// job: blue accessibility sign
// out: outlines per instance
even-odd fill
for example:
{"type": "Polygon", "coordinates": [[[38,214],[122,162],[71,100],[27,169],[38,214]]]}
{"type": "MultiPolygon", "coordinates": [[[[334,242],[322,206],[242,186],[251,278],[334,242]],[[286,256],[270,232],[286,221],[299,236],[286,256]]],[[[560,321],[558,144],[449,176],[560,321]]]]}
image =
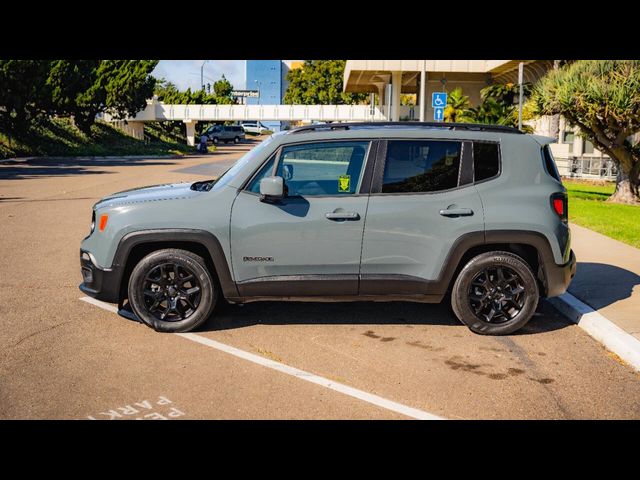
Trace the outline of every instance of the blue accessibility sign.
{"type": "Polygon", "coordinates": [[[446,106],[447,102],[447,93],[445,92],[433,92],[432,95],[432,107],[435,108],[441,107],[443,108],[446,106]]]}
{"type": "Polygon", "coordinates": [[[444,117],[444,108],[440,107],[436,107],[435,109],[434,107],[434,120],[439,121],[443,121],[444,117]]]}

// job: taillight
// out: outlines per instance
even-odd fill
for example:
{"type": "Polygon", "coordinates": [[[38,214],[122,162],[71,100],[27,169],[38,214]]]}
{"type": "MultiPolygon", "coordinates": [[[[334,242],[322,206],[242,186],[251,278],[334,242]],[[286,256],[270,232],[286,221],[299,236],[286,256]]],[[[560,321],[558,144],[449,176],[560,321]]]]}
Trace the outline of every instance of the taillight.
{"type": "Polygon", "coordinates": [[[556,213],[563,223],[568,223],[568,199],[566,193],[555,193],[551,195],[551,205],[554,212],[556,213]]]}

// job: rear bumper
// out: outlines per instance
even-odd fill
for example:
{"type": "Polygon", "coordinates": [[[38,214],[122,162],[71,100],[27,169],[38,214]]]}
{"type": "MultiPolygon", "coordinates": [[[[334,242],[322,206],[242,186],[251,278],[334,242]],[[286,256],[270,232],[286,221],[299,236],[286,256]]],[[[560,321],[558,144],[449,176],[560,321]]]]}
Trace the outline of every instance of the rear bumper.
{"type": "Polygon", "coordinates": [[[80,256],[81,272],[83,277],[83,281],[79,286],[80,290],[84,293],[94,298],[111,303],[119,303],[119,293],[118,289],[120,277],[116,271],[112,269],[104,269],[97,266],[94,262],[92,255],[84,250],[80,250],[80,256]]]}
{"type": "Polygon", "coordinates": [[[546,273],[547,288],[546,297],[554,297],[565,293],[576,271],[576,258],[574,253],[571,249],[569,261],[563,265],[552,264],[550,265],[545,265],[546,273]]]}

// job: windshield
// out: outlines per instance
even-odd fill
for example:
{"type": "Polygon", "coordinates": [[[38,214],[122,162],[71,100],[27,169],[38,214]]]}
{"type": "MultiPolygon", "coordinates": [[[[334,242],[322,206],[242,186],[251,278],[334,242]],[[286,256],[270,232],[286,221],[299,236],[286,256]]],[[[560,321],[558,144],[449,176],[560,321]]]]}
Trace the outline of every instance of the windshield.
{"type": "Polygon", "coordinates": [[[217,190],[229,184],[235,177],[247,164],[260,155],[263,150],[272,142],[274,135],[271,135],[266,139],[243,156],[230,168],[218,178],[212,189],[213,190],[217,190]]]}

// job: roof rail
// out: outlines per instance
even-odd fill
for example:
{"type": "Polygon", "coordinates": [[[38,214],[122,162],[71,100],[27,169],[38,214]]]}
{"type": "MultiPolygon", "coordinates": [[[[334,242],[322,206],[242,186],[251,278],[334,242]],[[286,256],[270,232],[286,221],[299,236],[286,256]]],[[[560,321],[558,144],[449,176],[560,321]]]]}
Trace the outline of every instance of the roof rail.
{"type": "Polygon", "coordinates": [[[404,128],[419,128],[432,129],[455,130],[498,132],[521,134],[525,133],[516,128],[508,126],[487,124],[444,122],[424,122],[407,121],[403,122],[365,122],[343,123],[332,123],[318,124],[300,127],[290,130],[289,133],[292,134],[324,130],[333,130],[340,129],[345,130],[387,127],[404,128]]]}

